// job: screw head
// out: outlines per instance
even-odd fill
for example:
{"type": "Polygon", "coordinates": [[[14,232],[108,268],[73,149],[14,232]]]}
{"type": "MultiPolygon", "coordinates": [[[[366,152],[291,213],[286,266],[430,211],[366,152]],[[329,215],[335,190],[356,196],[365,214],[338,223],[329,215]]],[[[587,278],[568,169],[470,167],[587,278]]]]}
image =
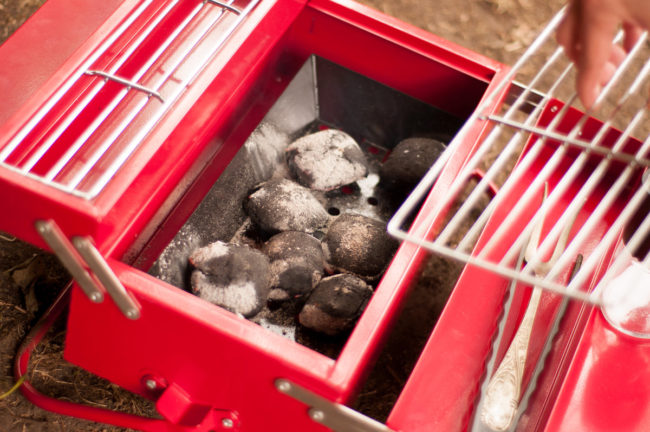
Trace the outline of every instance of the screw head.
{"type": "Polygon", "coordinates": [[[313,408],[309,410],[309,416],[313,421],[321,423],[324,420],[325,416],[324,412],[321,410],[313,408]]]}
{"type": "Polygon", "coordinates": [[[287,381],[283,379],[278,379],[276,382],[276,386],[278,390],[285,393],[291,390],[291,384],[287,381]]]}
{"type": "Polygon", "coordinates": [[[222,418],[221,422],[223,427],[226,428],[230,429],[231,428],[234,426],[234,423],[232,419],[228,418],[222,418]]]}
{"type": "Polygon", "coordinates": [[[145,382],[145,386],[150,390],[156,390],[157,388],[157,383],[155,380],[151,379],[147,379],[145,382]]]}

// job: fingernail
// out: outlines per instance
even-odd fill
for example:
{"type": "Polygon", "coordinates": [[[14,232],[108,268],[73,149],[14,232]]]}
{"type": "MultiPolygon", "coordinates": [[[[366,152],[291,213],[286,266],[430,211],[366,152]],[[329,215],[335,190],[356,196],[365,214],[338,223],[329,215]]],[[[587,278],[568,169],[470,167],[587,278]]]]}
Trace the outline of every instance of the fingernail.
{"type": "Polygon", "coordinates": [[[601,94],[603,89],[602,85],[597,85],[594,91],[592,102],[590,105],[590,108],[595,109],[597,108],[596,103],[598,99],[601,94]]]}
{"type": "Polygon", "coordinates": [[[602,90],[602,86],[598,85],[585,92],[583,99],[583,103],[586,109],[594,109],[596,108],[595,104],[602,90]]]}

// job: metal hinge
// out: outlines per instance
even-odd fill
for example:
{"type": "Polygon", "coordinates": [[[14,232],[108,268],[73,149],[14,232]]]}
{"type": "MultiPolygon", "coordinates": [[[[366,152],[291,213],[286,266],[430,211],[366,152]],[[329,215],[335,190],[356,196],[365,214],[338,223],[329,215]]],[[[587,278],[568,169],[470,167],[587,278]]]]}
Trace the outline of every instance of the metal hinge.
{"type": "Polygon", "coordinates": [[[337,432],[395,432],[385,425],[350,408],[344,405],[332,402],[284,378],[275,379],[275,386],[277,390],[305,404],[309,407],[308,414],[312,420],[337,432]]]}
{"type": "Polygon", "coordinates": [[[104,299],[104,291],[99,287],[100,283],[120,310],[128,318],[134,320],[140,318],[140,309],[138,305],[128,292],[108,265],[105,260],[89,239],[85,237],[73,237],[71,243],[53,220],[40,220],[35,223],[37,231],[77,282],[83,291],[93,303],[101,303],[104,299]],[[90,274],[87,269],[91,270],[90,274]]]}

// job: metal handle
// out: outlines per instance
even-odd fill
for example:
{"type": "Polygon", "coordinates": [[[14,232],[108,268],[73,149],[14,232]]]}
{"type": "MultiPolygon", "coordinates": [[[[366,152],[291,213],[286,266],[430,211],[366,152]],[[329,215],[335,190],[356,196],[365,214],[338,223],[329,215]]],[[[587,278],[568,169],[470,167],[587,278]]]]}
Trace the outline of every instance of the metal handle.
{"type": "Polygon", "coordinates": [[[99,280],[122,313],[128,318],[134,320],[140,318],[140,309],[138,305],[135,301],[129,294],[102,256],[89,239],[84,237],[73,237],[72,241],[75,247],[99,280]]]}
{"type": "Polygon", "coordinates": [[[95,303],[101,303],[104,298],[103,291],[97,286],[95,282],[84,268],[82,264],[82,260],[64,234],[53,220],[40,220],[35,223],[37,231],[49,246],[78,284],[91,301],[95,303]]]}
{"type": "Polygon", "coordinates": [[[344,405],[332,402],[284,378],[279,378],[275,380],[275,386],[277,390],[309,406],[308,415],[312,420],[338,432],[395,432],[387,426],[352,409],[344,405]]]}

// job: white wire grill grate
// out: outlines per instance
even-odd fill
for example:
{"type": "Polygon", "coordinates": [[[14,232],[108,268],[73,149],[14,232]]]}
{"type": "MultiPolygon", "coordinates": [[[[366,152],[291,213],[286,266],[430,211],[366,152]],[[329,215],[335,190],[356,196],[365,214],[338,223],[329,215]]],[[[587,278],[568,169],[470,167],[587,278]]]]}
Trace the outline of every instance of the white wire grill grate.
{"type": "Polygon", "coordinates": [[[438,254],[480,267],[508,278],[601,306],[600,289],[624,269],[634,254],[647,265],[650,260],[644,245],[650,222],[647,206],[649,182],[642,174],[650,164],[647,154],[649,145],[647,120],[649,57],[647,34],[643,35],[619,66],[597,101],[598,110],[583,112],[574,90],[575,69],[555,41],[555,31],[563,16],[561,11],[545,28],[499,86],[487,97],[446,151],[432,167],[389,223],[389,232],[400,239],[420,245],[438,254]],[[418,215],[418,226],[426,228],[407,230],[404,226],[434,185],[453,154],[461,149],[466,130],[478,124],[485,124],[487,128],[474,154],[468,156],[460,172],[448,187],[444,197],[433,204],[433,211],[418,215]],[[516,269],[517,257],[526,246],[534,229],[540,222],[544,225],[538,261],[528,263],[520,270],[516,269]],[[550,256],[566,224],[572,225],[568,242],[561,255],[544,272],[534,271],[550,256]],[[586,256],[581,269],[569,283],[568,275],[578,254],[586,256]],[[505,89],[508,95],[496,112],[488,109],[505,89]],[[598,287],[589,286],[594,274],[602,274],[598,287]],[[498,192],[486,203],[487,192],[496,188],[498,192]],[[475,180],[477,171],[482,173],[480,181],[475,180]],[[544,199],[544,188],[548,188],[548,197],[544,199]]]}
{"type": "Polygon", "coordinates": [[[8,142],[0,145],[0,166],[87,200],[93,199],[101,192],[189,85],[202,71],[259,1],[173,0],[163,2],[144,0],[42,107],[8,142]],[[182,14],[183,18],[163,40],[151,42],[171,18],[182,14]],[[133,31],[135,35],[125,48],[117,45],[121,37],[133,31]],[[117,57],[108,61],[103,58],[119,52],[117,57]],[[151,51],[143,62],[141,51],[151,51]],[[67,98],[75,98],[74,103],[67,105],[67,98]]]}

